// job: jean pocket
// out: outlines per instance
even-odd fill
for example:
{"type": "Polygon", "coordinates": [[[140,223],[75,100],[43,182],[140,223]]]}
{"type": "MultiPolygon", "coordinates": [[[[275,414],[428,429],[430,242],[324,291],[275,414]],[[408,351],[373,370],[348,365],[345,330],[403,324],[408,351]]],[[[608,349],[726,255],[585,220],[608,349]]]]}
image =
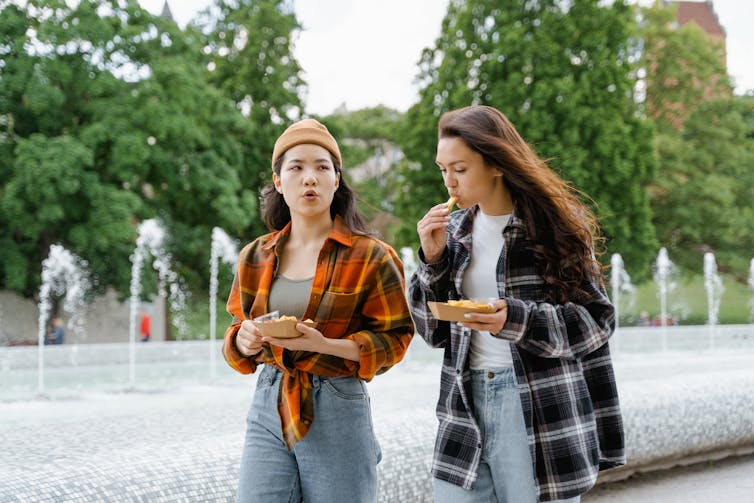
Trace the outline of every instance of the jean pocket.
{"type": "Polygon", "coordinates": [[[277,377],[279,371],[272,366],[264,365],[264,366],[259,373],[257,378],[256,387],[257,390],[267,388],[273,385],[277,377]]]}
{"type": "Polygon", "coordinates": [[[351,377],[335,377],[335,378],[322,379],[322,387],[330,393],[340,398],[348,400],[365,400],[367,396],[366,388],[362,380],[351,377]]]}

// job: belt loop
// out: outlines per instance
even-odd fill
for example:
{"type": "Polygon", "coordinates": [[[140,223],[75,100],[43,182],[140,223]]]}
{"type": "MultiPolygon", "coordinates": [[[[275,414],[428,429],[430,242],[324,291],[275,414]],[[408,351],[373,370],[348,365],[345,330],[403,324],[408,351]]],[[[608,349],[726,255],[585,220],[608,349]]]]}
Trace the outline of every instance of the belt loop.
{"type": "Polygon", "coordinates": [[[320,384],[320,379],[318,375],[312,375],[312,385],[314,389],[318,389],[320,384]]]}

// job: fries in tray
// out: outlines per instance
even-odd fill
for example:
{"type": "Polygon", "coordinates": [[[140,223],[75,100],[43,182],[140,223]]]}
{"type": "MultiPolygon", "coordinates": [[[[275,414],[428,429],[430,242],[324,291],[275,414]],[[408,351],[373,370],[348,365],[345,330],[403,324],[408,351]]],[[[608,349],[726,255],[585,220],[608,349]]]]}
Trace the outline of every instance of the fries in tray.
{"type": "MultiPolygon", "coordinates": [[[[294,316],[276,316],[266,317],[266,315],[252,320],[254,324],[258,327],[263,337],[264,336],[279,338],[294,338],[299,337],[303,334],[296,329],[298,319],[294,316]]],[[[306,325],[313,328],[317,325],[313,320],[308,319],[301,322],[306,325]]]]}
{"type": "Polygon", "coordinates": [[[444,303],[431,301],[428,301],[428,306],[434,317],[439,320],[448,321],[465,321],[464,315],[468,313],[483,313],[488,314],[496,311],[487,303],[465,299],[463,300],[450,300],[444,303]]]}

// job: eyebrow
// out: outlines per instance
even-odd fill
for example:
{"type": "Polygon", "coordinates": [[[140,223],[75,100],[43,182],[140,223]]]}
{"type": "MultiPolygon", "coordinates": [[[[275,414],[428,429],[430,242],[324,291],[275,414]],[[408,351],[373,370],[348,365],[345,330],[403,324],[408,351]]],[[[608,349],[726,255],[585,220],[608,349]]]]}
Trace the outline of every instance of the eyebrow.
{"type": "MultiPolygon", "coordinates": [[[[305,160],[296,158],[294,158],[286,161],[286,165],[288,163],[300,163],[305,162],[305,160]]],[[[332,164],[332,160],[327,158],[320,158],[313,161],[316,163],[326,162],[332,164]]]]}
{"type": "MultiPolygon", "coordinates": [[[[448,167],[450,167],[454,165],[459,163],[466,162],[465,160],[455,160],[448,163],[448,167]]],[[[443,167],[443,166],[440,162],[436,160],[435,162],[439,167],[443,167]]]]}

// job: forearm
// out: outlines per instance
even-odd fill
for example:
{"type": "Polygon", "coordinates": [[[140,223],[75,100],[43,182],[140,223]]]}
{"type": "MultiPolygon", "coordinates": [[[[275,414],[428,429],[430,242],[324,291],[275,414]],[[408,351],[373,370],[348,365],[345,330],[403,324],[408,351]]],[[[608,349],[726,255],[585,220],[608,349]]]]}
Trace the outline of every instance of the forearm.
{"type": "Polygon", "coordinates": [[[334,339],[324,338],[323,340],[322,349],[318,352],[325,354],[336,356],[345,359],[356,362],[360,361],[360,352],[358,344],[354,341],[349,339],[334,339]]]}

